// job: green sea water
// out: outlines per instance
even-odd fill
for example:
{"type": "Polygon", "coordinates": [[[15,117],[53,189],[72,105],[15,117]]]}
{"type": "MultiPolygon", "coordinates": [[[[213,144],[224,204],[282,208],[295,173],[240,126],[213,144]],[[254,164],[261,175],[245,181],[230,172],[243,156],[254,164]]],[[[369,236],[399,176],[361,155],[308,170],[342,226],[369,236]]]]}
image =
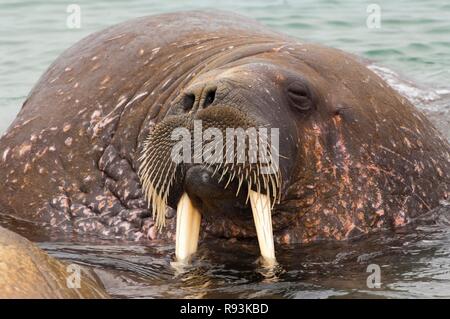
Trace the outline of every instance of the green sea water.
{"type": "Polygon", "coordinates": [[[426,85],[434,89],[450,89],[450,2],[439,0],[419,1],[421,0],[377,1],[380,11],[380,28],[368,28],[367,23],[368,15],[367,8],[374,1],[342,0],[293,0],[207,1],[155,0],[106,1],[72,0],[68,1],[52,0],[1,0],[0,5],[0,132],[4,131],[15,116],[21,104],[34,84],[49,65],[63,50],[90,33],[134,17],[174,11],[196,9],[214,9],[230,10],[256,19],[265,24],[306,41],[312,41],[339,48],[361,55],[402,74],[403,78],[409,79],[418,85],[426,85]],[[66,11],[68,4],[77,3],[81,9],[81,28],[68,28],[66,22],[69,15],[66,11]]]}
{"type": "MultiPolygon", "coordinates": [[[[40,76],[62,51],[90,33],[134,17],[190,9],[219,9],[233,11],[256,19],[273,28],[307,41],[319,43],[349,51],[369,59],[372,68],[428,115],[436,126],[450,139],[450,1],[428,0],[376,1],[380,10],[380,28],[367,27],[368,7],[373,1],[313,0],[296,1],[292,0],[224,1],[154,1],[136,0],[126,1],[52,0],[42,1],[0,0],[0,134],[5,131],[16,115],[27,95],[40,76]],[[81,27],[77,29],[67,28],[67,5],[77,3],[81,9],[81,27]]],[[[276,251],[285,271],[278,276],[269,275],[255,264],[257,248],[254,243],[243,243],[232,246],[222,242],[202,243],[195,266],[183,274],[176,274],[170,266],[173,246],[126,244],[55,242],[38,237],[34,238],[45,249],[59,258],[75,261],[95,267],[112,295],[118,297],[274,297],[301,298],[352,297],[450,297],[450,233],[447,221],[437,226],[421,225],[422,235],[410,235],[400,232],[389,236],[375,235],[361,242],[320,244],[303,247],[283,247],[276,251]],[[372,263],[380,265],[382,272],[382,285],[380,289],[370,289],[366,284],[366,267],[372,263]]]]}

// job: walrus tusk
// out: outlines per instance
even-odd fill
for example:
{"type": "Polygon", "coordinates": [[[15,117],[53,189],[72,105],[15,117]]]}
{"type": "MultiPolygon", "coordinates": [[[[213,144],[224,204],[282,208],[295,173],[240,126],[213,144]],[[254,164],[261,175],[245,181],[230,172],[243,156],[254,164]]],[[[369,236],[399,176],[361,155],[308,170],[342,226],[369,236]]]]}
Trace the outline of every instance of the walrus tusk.
{"type": "MultiPolygon", "coordinates": [[[[175,253],[177,261],[182,262],[188,262],[190,257],[197,251],[201,219],[201,214],[193,205],[188,195],[184,192],[177,206],[176,248],[175,253]]],[[[274,245],[272,226],[270,198],[266,195],[250,190],[249,194],[259,245],[262,257],[270,264],[276,264],[274,245]]]]}
{"type": "Polygon", "coordinates": [[[270,200],[269,196],[250,190],[249,189],[249,194],[258,240],[261,254],[265,261],[271,264],[276,264],[274,245],[272,226],[271,211],[271,207],[270,200]]]}
{"type": "Polygon", "coordinates": [[[196,252],[198,244],[201,219],[201,214],[193,205],[188,195],[184,192],[177,206],[177,215],[176,238],[176,246],[175,253],[177,261],[182,262],[187,262],[192,254],[196,252]]]}

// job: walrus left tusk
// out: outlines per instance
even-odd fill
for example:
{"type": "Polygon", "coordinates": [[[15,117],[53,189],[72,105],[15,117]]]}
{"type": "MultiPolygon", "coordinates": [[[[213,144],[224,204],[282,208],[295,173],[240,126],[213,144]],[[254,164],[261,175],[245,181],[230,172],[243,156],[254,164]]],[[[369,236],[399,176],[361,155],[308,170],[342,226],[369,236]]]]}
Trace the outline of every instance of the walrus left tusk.
{"type": "Polygon", "coordinates": [[[270,264],[276,264],[274,245],[272,226],[271,211],[271,205],[269,196],[250,190],[249,189],[249,194],[256,230],[260,249],[262,257],[270,264]]]}
{"type": "Polygon", "coordinates": [[[192,254],[196,252],[198,244],[201,219],[201,214],[193,205],[188,195],[185,192],[178,203],[177,208],[176,244],[176,248],[175,253],[177,261],[182,262],[187,262],[192,254]]]}

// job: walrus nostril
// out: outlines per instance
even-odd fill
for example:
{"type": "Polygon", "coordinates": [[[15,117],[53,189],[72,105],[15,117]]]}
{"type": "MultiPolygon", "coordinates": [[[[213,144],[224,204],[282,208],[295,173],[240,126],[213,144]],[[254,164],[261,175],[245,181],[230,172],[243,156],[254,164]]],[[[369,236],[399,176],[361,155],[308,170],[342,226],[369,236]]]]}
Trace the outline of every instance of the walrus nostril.
{"type": "Polygon", "coordinates": [[[183,99],[182,102],[183,108],[185,111],[189,111],[193,108],[195,101],[195,95],[191,93],[192,94],[186,94],[183,99]]]}
{"type": "Polygon", "coordinates": [[[206,94],[205,97],[203,105],[204,109],[205,108],[212,104],[214,102],[216,93],[216,88],[212,88],[214,89],[209,89],[206,94]]]}

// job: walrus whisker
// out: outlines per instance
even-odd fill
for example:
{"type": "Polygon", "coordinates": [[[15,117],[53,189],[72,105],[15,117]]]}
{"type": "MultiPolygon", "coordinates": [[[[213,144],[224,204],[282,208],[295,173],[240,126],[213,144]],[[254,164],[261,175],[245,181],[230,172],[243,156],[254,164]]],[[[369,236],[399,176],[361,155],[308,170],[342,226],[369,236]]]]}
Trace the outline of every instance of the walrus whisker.
{"type": "Polygon", "coordinates": [[[246,204],[248,203],[251,189],[251,185],[252,183],[251,176],[247,184],[248,187],[247,196],[245,203],[246,204]]]}
{"type": "Polygon", "coordinates": [[[139,170],[139,175],[141,178],[145,197],[152,212],[153,219],[155,220],[155,225],[160,232],[165,225],[165,213],[167,206],[167,200],[170,189],[175,176],[176,166],[173,161],[167,161],[162,165],[155,165],[155,163],[159,163],[164,158],[167,153],[168,147],[162,150],[159,148],[150,148],[149,146],[152,142],[152,135],[145,141],[144,145],[148,145],[143,150],[141,158],[141,166],[139,170]]]}
{"type": "Polygon", "coordinates": [[[154,153],[155,152],[143,152],[141,159],[142,162],[140,167],[139,170],[140,173],[145,173],[149,167],[151,162],[150,159],[153,159],[154,153]]]}
{"type": "Polygon", "coordinates": [[[234,174],[233,172],[233,175],[229,174],[229,177],[227,182],[224,187],[224,189],[226,189],[232,180],[233,180],[235,172],[234,174]]]}
{"type": "Polygon", "coordinates": [[[236,198],[237,197],[241,188],[243,181],[243,179],[241,175],[239,178],[239,182],[236,194],[236,198]]]}
{"type": "Polygon", "coordinates": [[[218,171],[219,169],[220,171],[221,165],[216,165],[216,167],[212,175],[212,176],[216,176],[215,175],[218,171]]]}
{"type": "Polygon", "coordinates": [[[270,183],[271,185],[274,198],[274,200],[272,204],[272,209],[277,199],[277,189],[276,182],[275,182],[273,177],[271,173],[269,176],[270,181],[271,181],[270,183]]]}
{"type": "Polygon", "coordinates": [[[233,164],[232,168],[231,168],[233,172],[232,177],[231,179],[234,180],[237,172],[235,169],[234,164],[233,164]]]}
{"type": "Polygon", "coordinates": [[[160,189],[161,183],[162,181],[164,184],[164,181],[167,177],[167,175],[169,171],[165,169],[170,165],[172,165],[172,162],[167,160],[165,164],[160,166],[156,175],[154,177],[159,179],[154,184],[155,189],[158,190],[160,189]]]}
{"type": "Polygon", "coordinates": [[[261,193],[260,181],[259,176],[258,176],[254,173],[256,184],[256,188],[258,193],[261,193]]]}
{"type": "Polygon", "coordinates": [[[163,200],[162,204],[160,206],[160,211],[157,212],[157,216],[156,218],[155,225],[158,229],[160,232],[164,226],[165,228],[165,213],[167,206],[167,200],[168,194],[170,190],[171,185],[174,179],[174,173],[173,173],[168,182],[163,194],[162,200],[163,200]]]}
{"type": "Polygon", "coordinates": [[[228,171],[228,167],[226,165],[225,168],[222,172],[221,177],[220,177],[218,182],[220,183],[225,175],[226,175],[228,171]]]}
{"type": "Polygon", "coordinates": [[[264,174],[262,174],[263,182],[264,189],[267,191],[268,189],[269,191],[268,179],[266,175],[264,174]]]}
{"type": "Polygon", "coordinates": [[[149,171],[145,172],[149,175],[147,175],[147,179],[152,182],[153,185],[153,179],[160,175],[160,171],[163,170],[163,166],[162,165],[160,166],[154,167],[156,166],[151,166],[151,163],[149,163],[150,167],[149,166],[149,171]]]}
{"type": "Polygon", "coordinates": [[[167,205],[167,200],[168,194],[170,190],[170,186],[175,176],[176,166],[174,170],[173,166],[174,166],[172,161],[170,161],[170,165],[168,170],[165,170],[165,174],[161,173],[160,179],[164,175],[163,182],[160,187],[160,180],[158,182],[157,189],[161,189],[162,198],[162,202],[159,203],[157,213],[155,225],[161,230],[165,223],[165,213],[167,205]]]}
{"type": "Polygon", "coordinates": [[[151,180],[153,172],[154,174],[154,170],[153,168],[150,175],[149,173],[149,169],[153,167],[154,168],[153,163],[156,162],[157,157],[157,153],[156,151],[152,149],[152,150],[148,152],[149,154],[145,160],[143,164],[143,169],[141,170],[140,171],[141,176],[147,177],[151,180]]]}

